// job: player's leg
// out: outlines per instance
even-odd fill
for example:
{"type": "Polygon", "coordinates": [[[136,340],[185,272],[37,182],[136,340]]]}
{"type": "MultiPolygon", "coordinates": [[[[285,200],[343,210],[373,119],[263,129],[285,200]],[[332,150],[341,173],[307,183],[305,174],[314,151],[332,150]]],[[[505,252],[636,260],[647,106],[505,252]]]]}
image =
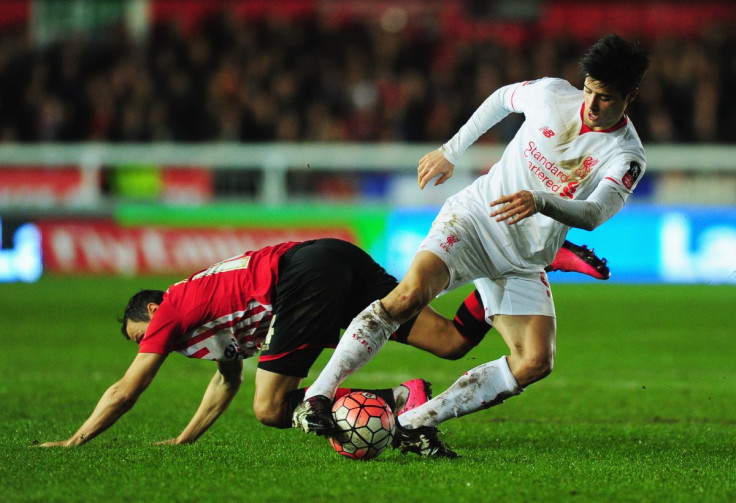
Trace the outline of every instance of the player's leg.
{"type": "Polygon", "coordinates": [[[511,350],[511,354],[475,367],[460,377],[445,391],[423,405],[404,415],[400,422],[403,427],[436,426],[444,421],[494,406],[501,403],[506,399],[522,392],[524,387],[548,375],[551,370],[554,358],[555,336],[555,319],[549,316],[529,315],[525,316],[497,315],[494,319],[494,325],[503,336],[511,350]]]}
{"type": "MultiPolygon", "coordinates": [[[[460,306],[452,322],[440,316],[428,307],[423,310],[412,327],[407,341],[417,347],[428,350],[437,355],[448,358],[460,357],[482,340],[486,333],[492,326],[485,318],[485,310],[478,290],[474,290],[460,306]],[[441,353],[444,346],[446,353],[441,353]]],[[[397,430],[393,445],[404,453],[412,452],[421,456],[454,458],[458,455],[439,440],[437,428],[432,425],[420,425],[409,429],[402,427],[402,421],[411,426],[403,417],[397,421],[397,430]]],[[[420,405],[410,410],[416,410],[420,405]]]]}
{"type": "Polygon", "coordinates": [[[434,253],[429,251],[419,251],[415,256],[406,274],[397,287],[392,290],[387,296],[381,299],[381,303],[390,317],[400,323],[404,323],[411,318],[418,315],[448,284],[450,277],[447,264],[434,253]]]}
{"type": "Polygon", "coordinates": [[[493,320],[497,329],[501,334],[509,348],[508,365],[516,381],[523,388],[549,375],[553,368],[556,351],[556,321],[554,317],[533,315],[525,316],[496,315],[493,320]]]}
{"type": "Polygon", "coordinates": [[[283,375],[260,368],[256,369],[253,407],[256,417],[262,424],[282,428],[288,428],[291,424],[291,416],[290,412],[303,399],[303,392],[298,392],[302,377],[283,375]]]}
{"type": "Polygon", "coordinates": [[[458,417],[502,403],[506,399],[522,392],[525,386],[550,372],[554,355],[556,325],[553,299],[545,274],[509,277],[493,281],[488,279],[477,280],[475,284],[483,299],[484,311],[491,313],[514,312],[520,314],[510,315],[494,314],[494,325],[501,333],[510,348],[511,354],[481,365],[465,373],[447,390],[423,405],[405,414],[398,422],[396,442],[403,451],[415,452],[425,456],[440,456],[453,457],[453,453],[437,439],[436,426],[447,419],[458,417]],[[520,383],[512,371],[512,367],[519,375],[520,383]]]}

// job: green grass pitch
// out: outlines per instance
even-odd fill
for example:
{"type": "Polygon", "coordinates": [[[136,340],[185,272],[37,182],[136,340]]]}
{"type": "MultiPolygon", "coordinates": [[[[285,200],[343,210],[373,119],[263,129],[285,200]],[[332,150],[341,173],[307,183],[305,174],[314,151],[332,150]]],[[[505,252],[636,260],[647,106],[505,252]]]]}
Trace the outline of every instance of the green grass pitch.
{"type": "MultiPolygon", "coordinates": [[[[83,423],[106,388],[120,378],[135,355],[136,346],[121,337],[116,320],[129,296],[142,287],[164,288],[176,278],[128,278],[44,277],[39,284],[0,284],[0,501],[125,501],[390,502],[441,502],[736,501],[736,333],[733,322],[736,300],[734,286],[671,286],[596,284],[554,286],[558,318],[557,358],[554,373],[503,405],[442,424],[443,440],[463,456],[456,460],[430,460],[390,451],[367,463],[338,457],[326,440],[294,430],[278,430],[257,424],[251,409],[255,361],[246,361],[244,385],[228,411],[196,445],[155,447],[154,442],[177,435],[195,412],[215,365],[172,355],[134,409],[103,435],[81,448],[48,450],[35,447],[34,443],[67,438],[83,423]]],[[[369,365],[346,382],[352,386],[387,387],[418,375],[431,381],[437,394],[464,371],[507,352],[498,334],[492,330],[480,346],[460,361],[445,361],[391,342],[369,365]]],[[[434,306],[451,315],[467,290],[441,298],[434,306]]]]}

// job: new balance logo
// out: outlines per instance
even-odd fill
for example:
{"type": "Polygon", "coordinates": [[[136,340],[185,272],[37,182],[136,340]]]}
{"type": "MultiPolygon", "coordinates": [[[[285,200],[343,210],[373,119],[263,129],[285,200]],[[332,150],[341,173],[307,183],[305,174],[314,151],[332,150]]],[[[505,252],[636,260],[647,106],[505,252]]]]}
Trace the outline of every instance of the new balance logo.
{"type": "Polygon", "coordinates": [[[548,127],[546,126],[544,126],[539,129],[543,134],[545,137],[550,138],[554,136],[555,136],[555,132],[548,127]]]}

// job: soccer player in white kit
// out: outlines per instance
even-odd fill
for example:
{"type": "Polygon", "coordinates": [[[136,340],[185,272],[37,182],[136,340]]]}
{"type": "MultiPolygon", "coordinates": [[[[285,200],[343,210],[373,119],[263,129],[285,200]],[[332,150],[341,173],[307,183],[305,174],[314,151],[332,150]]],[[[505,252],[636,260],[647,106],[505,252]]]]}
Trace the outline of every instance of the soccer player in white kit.
{"type": "Polygon", "coordinates": [[[555,354],[556,322],[552,293],[543,267],[551,262],[571,227],[593,230],[620,211],[646,168],[645,153],[638,136],[625,111],[638,94],[639,85],[648,66],[648,57],[637,44],[611,34],[594,43],[579,63],[584,82],[582,91],[561,79],[547,78],[504,86],[491,94],[448,143],[419,160],[418,183],[421,190],[434,178],[436,185],[448,180],[463,152],[490,128],[511,113],[523,113],[526,119],[495,167],[445,202],[401,283],[385,297],[375,301],[351,322],[330,361],[309,389],[293,417],[295,427],[328,435],[333,425],[328,409],[339,383],[370,360],[399,325],[421,310],[436,296],[473,280],[481,295],[487,319],[499,330],[511,353],[468,371],[440,395],[402,416],[396,439],[397,447],[426,456],[456,457],[436,436],[438,423],[498,404],[551,373],[555,354]]]}

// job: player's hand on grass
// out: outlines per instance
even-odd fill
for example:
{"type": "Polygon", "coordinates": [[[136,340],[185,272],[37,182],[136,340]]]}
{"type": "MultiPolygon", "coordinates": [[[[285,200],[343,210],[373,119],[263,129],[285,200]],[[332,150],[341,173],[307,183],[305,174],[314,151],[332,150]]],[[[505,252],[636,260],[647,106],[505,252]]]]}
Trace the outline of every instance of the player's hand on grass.
{"type": "Polygon", "coordinates": [[[171,438],[173,439],[168,439],[153,443],[155,444],[153,445],[175,445],[180,443],[177,438],[171,438]]]}
{"type": "Polygon", "coordinates": [[[445,158],[441,150],[437,149],[427,154],[419,161],[418,172],[418,184],[421,191],[426,184],[436,176],[440,175],[434,183],[435,186],[443,183],[452,176],[454,169],[454,165],[445,158]]]}
{"type": "Polygon", "coordinates": [[[532,193],[526,190],[523,190],[510,195],[501,197],[491,203],[491,207],[501,205],[501,207],[491,213],[490,216],[495,218],[496,222],[506,221],[510,225],[514,224],[537,213],[536,205],[532,193]]]}

